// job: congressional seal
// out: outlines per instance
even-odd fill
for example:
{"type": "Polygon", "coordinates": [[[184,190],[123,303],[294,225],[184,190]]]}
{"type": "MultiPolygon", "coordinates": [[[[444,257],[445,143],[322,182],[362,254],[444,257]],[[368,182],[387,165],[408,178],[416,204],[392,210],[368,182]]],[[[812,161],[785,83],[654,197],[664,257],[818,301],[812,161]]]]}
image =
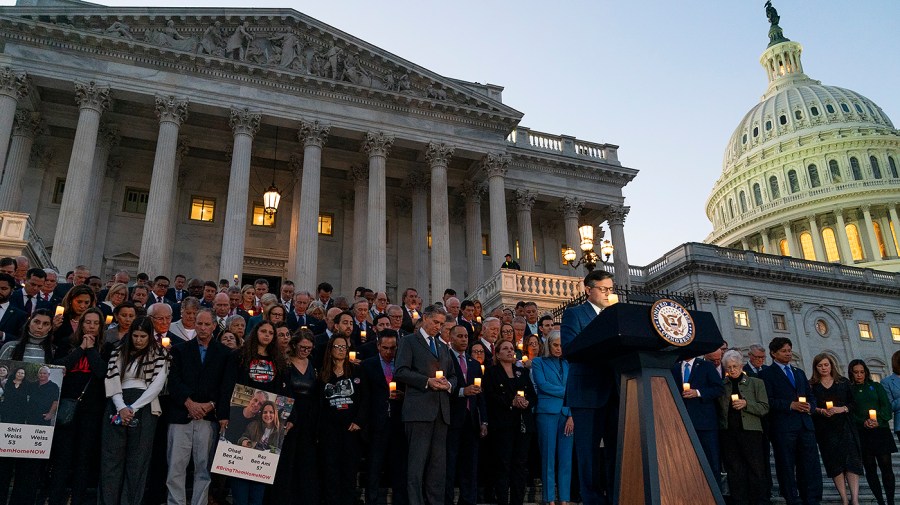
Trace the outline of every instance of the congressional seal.
{"type": "Polygon", "coordinates": [[[695,324],[689,312],[679,303],[670,299],[660,299],[654,303],[651,309],[651,320],[654,328],[660,337],[668,343],[677,346],[685,346],[691,343],[695,336],[695,324]]]}

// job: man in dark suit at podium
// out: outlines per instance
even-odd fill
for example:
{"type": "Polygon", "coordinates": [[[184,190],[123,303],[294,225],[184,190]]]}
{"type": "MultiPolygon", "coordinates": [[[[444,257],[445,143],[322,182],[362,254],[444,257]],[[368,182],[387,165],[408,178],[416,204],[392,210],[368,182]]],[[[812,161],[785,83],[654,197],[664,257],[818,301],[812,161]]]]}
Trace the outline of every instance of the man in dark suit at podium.
{"type": "MultiPolygon", "coordinates": [[[[571,363],[566,389],[566,405],[571,408],[575,429],[575,443],[582,499],[585,505],[611,503],[615,467],[617,434],[616,420],[617,406],[616,380],[610,364],[599,358],[594,363],[571,363]],[[600,479],[605,473],[607,486],[604,494],[600,479]],[[605,458],[601,458],[600,441],[604,442],[605,458]]],[[[584,286],[588,301],[580,305],[567,309],[562,316],[561,337],[564,352],[590,322],[604,309],[610,305],[608,297],[615,287],[612,274],[602,270],[595,270],[584,277],[584,286]]]]}

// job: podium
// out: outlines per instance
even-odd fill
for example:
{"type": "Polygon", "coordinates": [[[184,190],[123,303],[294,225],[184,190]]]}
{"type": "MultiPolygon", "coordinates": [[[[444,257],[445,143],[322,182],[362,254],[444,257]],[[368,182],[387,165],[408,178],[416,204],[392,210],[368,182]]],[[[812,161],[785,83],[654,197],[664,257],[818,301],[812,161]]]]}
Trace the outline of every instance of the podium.
{"type": "Polygon", "coordinates": [[[603,310],[566,348],[566,357],[571,362],[589,363],[601,359],[611,363],[619,379],[620,396],[617,453],[613,502],[620,505],[657,504],[725,504],[718,486],[717,472],[710,468],[681,398],[681,384],[676,384],[671,371],[676,361],[714,352],[724,341],[710,312],[686,311],[693,320],[694,337],[685,345],[673,345],[660,336],[654,325],[650,306],[633,304],[615,304],[603,310]]]}

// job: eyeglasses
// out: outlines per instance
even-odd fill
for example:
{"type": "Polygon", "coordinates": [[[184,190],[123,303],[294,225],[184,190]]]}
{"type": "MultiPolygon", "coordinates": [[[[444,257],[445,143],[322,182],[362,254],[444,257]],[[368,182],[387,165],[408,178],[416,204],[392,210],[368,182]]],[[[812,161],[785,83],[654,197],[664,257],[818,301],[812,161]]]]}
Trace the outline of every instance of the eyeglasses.
{"type": "Polygon", "coordinates": [[[501,333],[504,334],[510,334],[514,333],[514,330],[510,329],[504,329],[506,330],[501,330],[501,333]]]}
{"type": "Polygon", "coordinates": [[[590,285],[589,289],[596,289],[603,293],[607,294],[612,292],[615,288],[613,287],[592,286],[591,286],[590,285]]]}
{"type": "MultiPolygon", "coordinates": [[[[298,346],[298,350],[300,351],[304,351],[308,352],[312,350],[314,348],[311,346],[298,346]]],[[[336,345],[335,347],[337,347],[336,345]]]]}
{"type": "Polygon", "coordinates": [[[339,350],[347,350],[348,346],[346,345],[334,345],[333,348],[339,350]]]}
{"type": "Polygon", "coordinates": [[[474,349],[469,353],[474,354],[483,354],[486,352],[483,350],[478,350],[474,349]]]}

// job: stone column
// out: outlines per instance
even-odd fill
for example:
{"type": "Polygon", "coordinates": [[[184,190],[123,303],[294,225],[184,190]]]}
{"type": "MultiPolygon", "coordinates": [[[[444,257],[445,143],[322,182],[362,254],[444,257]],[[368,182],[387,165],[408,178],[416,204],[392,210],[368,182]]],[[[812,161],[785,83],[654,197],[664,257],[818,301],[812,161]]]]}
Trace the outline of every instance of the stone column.
{"type": "MultiPolygon", "coordinates": [[[[785,235],[786,242],[788,247],[788,256],[795,257],[799,257],[796,255],[797,251],[796,243],[794,239],[793,231],[789,222],[782,224],[785,235]]],[[[802,258],[802,255],[798,256],[802,258]]]]}
{"type": "MultiPolygon", "coordinates": [[[[185,181],[189,171],[181,166],[184,159],[190,151],[190,147],[186,136],[179,136],[176,152],[174,170],[178,177],[174,179],[174,186],[172,191],[173,197],[173,203],[168,210],[169,215],[166,224],[166,231],[169,243],[172,244],[172,249],[166,253],[166,257],[174,269],[175,265],[172,263],[174,255],[174,249],[176,245],[177,225],[179,221],[179,207],[181,200],[179,196],[180,188],[184,186],[185,181]]],[[[178,272],[170,272],[175,275],[178,272]]]]}
{"type": "Polygon", "coordinates": [[[432,238],[431,259],[431,286],[433,299],[441,295],[445,289],[451,288],[450,255],[450,244],[449,207],[447,181],[447,167],[455,149],[443,143],[430,142],[427,148],[425,154],[431,170],[431,234],[432,238]]]}
{"type": "Polygon", "coordinates": [[[426,304],[433,300],[429,295],[429,278],[428,274],[429,252],[427,243],[428,229],[428,201],[427,188],[429,184],[429,179],[427,173],[411,170],[407,176],[404,187],[411,192],[411,214],[413,246],[412,248],[414,281],[413,285],[426,304]]]}
{"type": "Polygon", "coordinates": [[[875,233],[871,213],[871,205],[863,205],[862,208],[866,232],[871,250],[871,261],[878,261],[882,259],[880,247],[875,233]]]}
{"type": "Polygon", "coordinates": [[[366,250],[367,240],[367,212],[369,170],[367,166],[352,166],[349,175],[354,182],[354,205],[352,263],[352,286],[345,290],[350,292],[358,286],[364,285],[367,274],[367,263],[368,255],[366,250]]]}
{"type": "Polygon", "coordinates": [[[812,238],[816,260],[822,262],[827,262],[827,257],[825,253],[823,241],[820,233],[816,216],[814,215],[809,218],[810,233],[812,238]]]}
{"type": "Polygon", "coordinates": [[[481,200],[483,192],[483,186],[467,179],[463,184],[460,191],[465,200],[466,224],[467,288],[471,294],[484,282],[482,243],[481,200]]]}
{"type": "Polygon", "coordinates": [[[367,211],[367,219],[365,247],[369,259],[367,267],[364,286],[377,292],[386,290],[386,245],[387,241],[386,232],[386,159],[394,140],[393,136],[380,132],[367,132],[363,147],[369,156],[369,177],[367,211]]]}
{"type": "MultiPolygon", "coordinates": [[[[576,251],[576,255],[580,256],[581,252],[580,245],[580,238],[578,230],[580,215],[584,205],[584,202],[573,197],[566,196],[560,204],[560,210],[564,216],[566,242],[566,246],[576,251]]],[[[572,269],[573,275],[577,277],[585,276],[584,267],[580,266],[576,269],[572,269]]]]}
{"type": "MultiPolygon", "coordinates": [[[[894,234],[900,234],[900,219],[898,219],[898,214],[896,209],[897,203],[890,203],[888,206],[890,221],[893,227],[894,234]]],[[[892,240],[897,241],[895,237],[891,237],[892,240]]],[[[898,251],[898,255],[900,255],[900,251],[898,251]]]]}
{"type": "Polygon", "coordinates": [[[741,249],[745,251],[750,250],[749,244],[746,238],[742,238],[740,242],[741,244],[741,249]]]}
{"type": "Polygon", "coordinates": [[[234,138],[224,227],[219,275],[219,279],[231,279],[235,275],[241,276],[243,265],[245,240],[247,229],[247,219],[252,142],[260,126],[261,114],[251,113],[248,108],[240,109],[232,108],[229,124],[232,129],[234,138]]]}
{"type": "Polygon", "coordinates": [[[80,264],[81,240],[84,235],[88,208],[96,189],[92,184],[91,172],[102,112],[110,106],[110,91],[108,87],[97,86],[93,81],[87,84],[76,83],[76,101],[79,106],[79,116],[69,164],[66,177],[66,183],[53,242],[52,261],[59,271],[65,272],[80,264]]]}
{"type": "Polygon", "coordinates": [[[169,210],[177,205],[175,194],[177,178],[176,161],[180,126],[188,117],[188,101],[184,99],[177,99],[173,96],[163,97],[155,98],[155,111],[159,121],[159,130],[148,200],[147,210],[144,222],[138,269],[151,275],[170,275],[173,244],[169,221],[170,215],[169,210]]]}
{"type": "Polygon", "coordinates": [[[301,121],[297,139],[304,144],[304,151],[301,183],[299,176],[295,188],[300,185],[300,190],[294,194],[299,200],[299,214],[294,221],[298,237],[296,244],[296,259],[294,265],[294,281],[298,284],[297,288],[314,292],[318,282],[317,276],[318,262],[318,223],[320,204],[321,170],[322,149],[330,132],[330,126],[325,126],[316,121],[301,121]]]}
{"type": "MultiPolygon", "coordinates": [[[[102,189],[105,175],[109,168],[111,151],[118,146],[120,139],[118,128],[112,125],[101,124],[98,135],[97,142],[92,164],[90,186],[92,190],[92,195],[96,194],[98,188],[102,189]]],[[[80,264],[89,265],[94,256],[95,243],[101,239],[98,234],[100,215],[100,205],[90,205],[85,213],[86,217],[81,242],[79,258],[80,264]]],[[[115,193],[114,186],[110,191],[115,193]]],[[[105,216],[109,217],[109,210],[105,216]]],[[[102,239],[105,240],[105,235],[102,239]]]]}
{"type": "Polygon", "coordinates": [[[878,220],[882,231],[884,243],[885,245],[887,258],[898,258],[898,252],[891,229],[891,226],[889,214],[883,214],[878,220]]]}
{"type": "Polygon", "coordinates": [[[536,270],[534,250],[534,244],[532,222],[532,217],[531,213],[535,202],[536,192],[525,189],[517,189],[514,196],[516,204],[517,212],[519,251],[519,260],[521,269],[528,272],[533,272],[536,270]]]}
{"type": "MultiPolygon", "coordinates": [[[[624,233],[624,222],[626,217],[630,210],[629,206],[615,206],[607,209],[607,219],[610,230],[611,238],[614,249],[613,256],[613,261],[615,268],[615,281],[617,285],[626,288],[630,288],[630,278],[626,244],[624,233]]],[[[600,256],[600,251],[596,249],[600,245],[595,243],[595,252],[600,256]]]]}
{"type": "Polygon", "coordinates": [[[99,209],[92,253],[90,263],[86,258],[84,264],[90,267],[90,270],[102,276],[102,271],[105,248],[108,237],[109,222],[111,218],[112,202],[114,198],[114,192],[120,185],[118,180],[123,164],[120,158],[108,160],[101,185],[102,189],[98,201],[99,209]]]}
{"type": "Polygon", "coordinates": [[[849,240],[846,231],[846,227],[843,215],[843,209],[838,208],[834,210],[836,221],[836,228],[838,244],[841,258],[841,263],[848,265],[854,265],[854,260],[849,245],[849,240]]]}
{"type": "Polygon", "coordinates": [[[773,251],[767,229],[762,229],[760,232],[764,250],[764,254],[776,254],[778,253],[773,251]]]}
{"type": "Polygon", "coordinates": [[[509,244],[508,227],[505,194],[505,184],[504,180],[510,159],[506,154],[488,154],[483,158],[482,165],[487,177],[489,189],[491,258],[492,262],[491,271],[498,269],[502,262],[500,259],[508,252],[509,244]]]}
{"type": "Polygon", "coordinates": [[[8,149],[17,111],[18,100],[26,97],[29,93],[29,80],[26,74],[17,74],[7,66],[0,71],[0,168],[4,168],[7,160],[8,149]]]}
{"type": "Polygon", "coordinates": [[[22,185],[24,176],[28,169],[34,138],[42,131],[40,114],[20,108],[16,113],[12,133],[12,138],[8,157],[0,186],[0,210],[19,212],[23,189],[22,185]]]}
{"type": "Polygon", "coordinates": [[[289,244],[289,255],[287,267],[287,278],[294,281],[297,290],[301,290],[306,289],[305,285],[297,278],[298,266],[297,268],[299,234],[298,225],[299,227],[302,184],[302,161],[301,157],[295,154],[291,154],[289,158],[289,164],[292,174],[291,220],[289,244]]]}

